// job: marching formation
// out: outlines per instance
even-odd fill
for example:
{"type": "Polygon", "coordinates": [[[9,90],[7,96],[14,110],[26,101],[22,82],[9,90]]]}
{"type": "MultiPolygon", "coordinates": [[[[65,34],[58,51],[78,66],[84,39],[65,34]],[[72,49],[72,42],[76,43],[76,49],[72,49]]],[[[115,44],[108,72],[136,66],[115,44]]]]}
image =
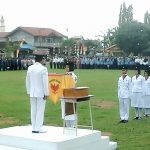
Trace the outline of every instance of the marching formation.
{"type": "Polygon", "coordinates": [[[144,110],[144,115],[145,117],[149,117],[150,113],[150,68],[144,71],[144,75],[142,77],[139,67],[136,67],[135,70],[135,74],[132,78],[127,74],[127,70],[128,71],[126,67],[123,67],[122,70],[122,74],[119,78],[118,83],[118,93],[119,105],[120,119],[120,123],[127,123],[129,119],[129,110],[130,106],[134,108],[135,110],[135,115],[134,119],[137,120],[141,120],[142,118],[142,110],[144,110]]]}

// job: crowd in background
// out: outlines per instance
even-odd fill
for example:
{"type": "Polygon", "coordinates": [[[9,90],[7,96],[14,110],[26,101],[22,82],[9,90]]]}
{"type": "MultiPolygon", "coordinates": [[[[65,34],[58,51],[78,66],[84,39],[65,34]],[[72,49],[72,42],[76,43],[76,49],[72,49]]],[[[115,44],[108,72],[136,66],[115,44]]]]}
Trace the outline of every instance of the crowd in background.
{"type": "MultiPolygon", "coordinates": [[[[136,65],[137,66],[140,66],[140,69],[146,69],[149,65],[150,67],[150,58],[149,56],[145,57],[131,56],[133,57],[120,57],[106,56],[90,57],[85,56],[81,57],[50,57],[46,59],[47,63],[48,64],[49,64],[50,69],[63,69],[66,63],[66,62],[70,61],[74,62],[74,65],[76,69],[121,69],[123,65],[124,66],[127,66],[129,70],[130,69],[134,69],[136,65]]],[[[32,58],[2,58],[4,59],[0,59],[0,71],[3,70],[3,71],[10,70],[26,70],[30,65],[34,64],[34,59],[32,58]]]]}
{"type": "Polygon", "coordinates": [[[34,64],[35,60],[34,62],[34,59],[27,58],[23,59],[19,58],[2,58],[4,59],[0,59],[0,71],[13,70],[26,70],[30,65],[34,64]]]}
{"type": "Polygon", "coordinates": [[[136,65],[137,66],[138,66],[142,69],[146,69],[150,64],[150,57],[140,57],[136,56],[130,57],[118,57],[108,56],[90,57],[84,57],[86,56],[78,58],[76,57],[66,58],[68,57],[62,58],[64,57],[58,57],[50,58],[50,68],[58,69],[62,69],[66,61],[68,61],[68,58],[71,61],[73,61],[75,65],[75,68],[80,69],[121,69],[123,65],[128,67],[128,69],[134,69],[136,65]]]}

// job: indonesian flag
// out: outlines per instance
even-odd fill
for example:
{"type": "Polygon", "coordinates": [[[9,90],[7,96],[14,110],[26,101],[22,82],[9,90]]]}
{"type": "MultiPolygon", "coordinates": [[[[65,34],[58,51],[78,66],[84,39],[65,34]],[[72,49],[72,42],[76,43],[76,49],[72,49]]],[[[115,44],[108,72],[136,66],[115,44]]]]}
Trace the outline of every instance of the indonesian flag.
{"type": "Polygon", "coordinates": [[[57,74],[49,74],[49,89],[50,97],[49,95],[50,100],[51,100],[55,103],[57,103],[60,97],[63,96],[63,89],[66,88],[70,88],[75,86],[75,82],[72,77],[71,75],[57,74]]]}

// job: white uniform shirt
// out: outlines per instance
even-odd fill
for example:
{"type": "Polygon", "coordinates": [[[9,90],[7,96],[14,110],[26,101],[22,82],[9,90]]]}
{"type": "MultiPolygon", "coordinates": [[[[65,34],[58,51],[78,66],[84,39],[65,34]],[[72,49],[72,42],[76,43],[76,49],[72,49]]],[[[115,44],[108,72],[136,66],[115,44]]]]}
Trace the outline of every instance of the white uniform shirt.
{"type": "Polygon", "coordinates": [[[28,69],[26,77],[26,84],[27,94],[29,94],[31,98],[32,97],[42,97],[47,96],[49,95],[48,84],[48,73],[47,68],[40,63],[36,62],[35,64],[30,66],[29,68],[28,66],[28,69]]]}
{"type": "Polygon", "coordinates": [[[130,98],[131,86],[131,77],[129,77],[128,75],[123,79],[122,75],[120,78],[119,76],[118,85],[118,97],[121,98],[130,98]]]}
{"type": "Polygon", "coordinates": [[[132,87],[132,92],[143,92],[143,89],[144,79],[142,75],[139,75],[137,79],[136,76],[133,76],[132,79],[132,83],[131,81],[132,85],[131,83],[132,87]]]}
{"type": "Polygon", "coordinates": [[[150,95],[150,77],[148,77],[147,81],[144,76],[144,83],[143,94],[146,95],[150,95]]]}
{"type": "Polygon", "coordinates": [[[72,77],[76,84],[77,82],[77,77],[73,71],[72,71],[65,73],[72,76],[72,77]]]}

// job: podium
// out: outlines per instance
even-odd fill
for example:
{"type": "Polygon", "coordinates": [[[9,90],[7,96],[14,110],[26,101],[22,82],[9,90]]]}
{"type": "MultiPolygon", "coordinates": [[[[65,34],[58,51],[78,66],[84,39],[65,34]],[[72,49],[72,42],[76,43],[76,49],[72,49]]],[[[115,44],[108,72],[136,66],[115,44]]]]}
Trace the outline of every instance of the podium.
{"type": "Polygon", "coordinates": [[[71,75],[55,74],[49,74],[49,83],[50,99],[55,103],[57,103],[60,98],[61,102],[61,106],[63,123],[63,134],[65,130],[65,120],[69,115],[72,115],[72,116],[70,117],[74,117],[73,120],[75,120],[76,136],[77,134],[77,128],[82,125],[78,125],[78,111],[77,105],[81,102],[88,102],[89,111],[90,119],[90,126],[82,126],[85,127],[90,127],[93,131],[93,124],[91,108],[90,100],[93,95],[90,95],[89,92],[89,88],[87,87],[75,87],[75,83],[71,75]],[[73,115],[72,114],[75,114],[73,115]]]}
{"type": "Polygon", "coordinates": [[[75,121],[75,125],[74,127],[76,131],[76,136],[77,134],[78,127],[86,127],[91,128],[92,132],[93,130],[93,121],[92,116],[91,105],[90,101],[93,96],[94,95],[89,95],[88,87],[78,87],[76,88],[64,89],[63,94],[64,95],[60,97],[62,110],[63,126],[63,135],[65,132],[66,126],[65,122],[66,120],[66,116],[73,114],[75,115],[74,119],[75,121]],[[88,102],[89,114],[90,121],[90,125],[89,126],[85,125],[79,125],[78,122],[78,115],[79,115],[78,111],[78,107],[79,103],[81,103],[82,102],[88,102]]]}

